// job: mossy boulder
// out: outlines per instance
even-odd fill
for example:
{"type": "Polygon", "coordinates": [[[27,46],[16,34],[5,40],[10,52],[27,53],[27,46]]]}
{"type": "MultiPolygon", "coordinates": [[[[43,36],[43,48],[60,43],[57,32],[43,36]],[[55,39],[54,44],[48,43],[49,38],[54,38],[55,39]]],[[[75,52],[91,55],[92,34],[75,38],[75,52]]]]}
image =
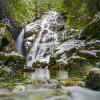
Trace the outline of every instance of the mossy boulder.
{"type": "MultiPolygon", "coordinates": [[[[50,30],[53,31],[58,32],[64,30],[64,24],[57,24],[57,25],[52,23],[49,27],[50,30]]],[[[63,21],[63,23],[64,23],[64,22],[63,21]]]]}
{"type": "Polygon", "coordinates": [[[4,65],[1,65],[0,68],[0,79],[3,79],[1,80],[8,78],[12,78],[14,73],[13,74],[13,70],[10,68],[4,65]]]}
{"type": "Polygon", "coordinates": [[[25,34],[24,35],[25,40],[26,39],[34,35],[38,35],[38,34],[40,31],[41,27],[39,25],[35,25],[33,24],[28,26],[31,28],[28,30],[27,31],[27,26],[25,30],[26,30],[25,34]]]}
{"type": "Polygon", "coordinates": [[[93,68],[88,72],[85,82],[85,87],[95,90],[100,90],[100,69],[98,68],[93,68]]]}
{"type": "MultiPolygon", "coordinates": [[[[13,51],[17,51],[14,41],[12,37],[12,36],[8,30],[6,25],[4,23],[0,23],[0,27],[1,31],[0,34],[2,34],[2,38],[4,39],[5,38],[4,42],[5,40],[7,43],[5,44],[6,43],[2,42],[1,43],[1,48],[5,48],[3,47],[8,45],[7,44],[10,44],[10,46],[13,51]],[[2,43],[3,43],[3,44],[2,45],[2,43]]],[[[0,40],[2,41],[2,39],[0,40]]]]}
{"type": "Polygon", "coordinates": [[[12,67],[16,69],[20,69],[18,68],[23,69],[25,62],[25,58],[21,55],[14,52],[12,53],[8,53],[0,52],[0,61],[2,61],[4,65],[9,66],[7,67],[12,67]]]}

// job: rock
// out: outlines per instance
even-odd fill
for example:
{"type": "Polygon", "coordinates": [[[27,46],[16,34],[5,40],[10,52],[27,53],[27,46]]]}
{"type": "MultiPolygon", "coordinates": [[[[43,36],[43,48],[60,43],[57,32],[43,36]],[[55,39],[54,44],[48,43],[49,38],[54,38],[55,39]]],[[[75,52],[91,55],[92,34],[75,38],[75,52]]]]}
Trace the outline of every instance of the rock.
{"type": "Polygon", "coordinates": [[[10,44],[10,46],[13,51],[17,51],[14,41],[11,34],[8,30],[8,28],[4,23],[0,23],[0,30],[1,30],[0,34],[3,34],[1,41],[1,46],[0,44],[1,48],[0,49],[3,50],[5,46],[8,46],[6,45],[10,44]]]}
{"type": "MultiPolygon", "coordinates": [[[[12,68],[17,70],[15,71],[19,70],[23,70],[23,69],[25,62],[25,58],[21,55],[14,52],[10,53],[8,53],[0,52],[0,59],[3,63],[3,65],[7,66],[7,68],[13,67],[12,68]]],[[[10,70],[11,70],[10,68],[9,72],[10,70]]],[[[12,72],[10,72],[10,73],[11,73],[12,72]]]]}
{"type": "Polygon", "coordinates": [[[31,31],[26,32],[24,36],[24,39],[26,39],[30,37],[35,34],[38,34],[34,31],[33,31],[29,30],[31,31]]]}
{"type": "Polygon", "coordinates": [[[30,25],[26,25],[28,26],[25,28],[26,32],[25,31],[24,38],[26,39],[32,36],[33,35],[38,35],[38,34],[41,29],[42,28],[38,25],[33,25],[33,26],[29,24],[30,25]],[[27,28],[28,27],[30,27],[30,29],[27,28]]]}
{"type": "Polygon", "coordinates": [[[4,65],[1,65],[0,68],[0,79],[4,78],[5,79],[9,79],[13,77],[14,76],[14,72],[13,69],[4,65]]]}
{"type": "Polygon", "coordinates": [[[64,15],[59,15],[61,16],[57,17],[56,21],[59,23],[63,23],[65,20],[66,19],[64,15]]]}
{"type": "Polygon", "coordinates": [[[30,51],[31,47],[32,46],[30,42],[25,42],[24,46],[25,48],[25,52],[28,53],[30,51]]]}
{"type": "Polygon", "coordinates": [[[65,29],[63,24],[58,24],[56,31],[57,29],[57,31],[61,31],[65,29]]]}
{"type": "Polygon", "coordinates": [[[43,30],[42,34],[44,34],[48,33],[48,30],[43,30]]]}
{"type": "Polygon", "coordinates": [[[24,91],[25,91],[25,86],[23,85],[18,85],[17,87],[16,85],[13,91],[13,92],[24,91]]]}
{"type": "Polygon", "coordinates": [[[90,69],[90,70],[87,75],[85,82],[85,87],[95,90],[100,90],[100,69],[98,68],[94,68],[90,69]]]}
{"type": "Polygon", "coordinates": [[[56,26],[58,25],[51,23],[49,27],[49,28],[51,31],[55,31],[56,30],[56,26]]]}
{"type": "Polygon", "coordinates": [[[51,23],[49,27],[50,30],[53,31],[58,32],[64,30],[64,24],[55,24],[51,23]]]}
{"type": "Polygon", "coordinates": [[[100,62],[97,62],[95,66],[98,68],[100,68],[100,62]]]}
{"type": "Polygon", "coordinates": [[[32,56],[29,56],[28,60],[30,60],[28,61],[32,60],[32,56]]]}

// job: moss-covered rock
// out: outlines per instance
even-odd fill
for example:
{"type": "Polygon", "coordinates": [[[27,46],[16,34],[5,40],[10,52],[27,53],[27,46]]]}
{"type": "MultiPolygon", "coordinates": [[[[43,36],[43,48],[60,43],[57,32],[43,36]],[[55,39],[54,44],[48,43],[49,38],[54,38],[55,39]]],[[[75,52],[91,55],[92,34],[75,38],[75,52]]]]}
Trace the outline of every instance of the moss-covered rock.
{"type": "Polygon", "coordinates": [[[94,68],[92,69],[91,69],[87,75],[85,82],[86,85],[84,85],[88,88],[95,90],[100,90],[100,69],[98,68],[94,68]]]}
{"type": "Polygon", "coordinates": [[[39,32],[41,28],[39,25],[35,25],[31,26],[30,24],[31,29],[27,31],[27,28],[26,31],[24,34],[24,39],[26,39],[34,35],[38,35],[39,32]]]}
{"type": "Polygon", "coordinates": [[[19,69],[23,69],[25,62],[25,58],[21,55],[14,52],[15,53],[8,53],[0,52],[0,61],[5,62],[3,64],[9,67],[13,67],[13,68],[18,69],[21,68],[19,69]]]}
{"type": "MultiPolygon", "coordinates": [[[[12,36],[8,30],[5,24],[4,23],[0,23],[0,29],[3,31],[0,32],[3,36],[1,37],[4,37],[6,42],[9,42],[5,44],[3,43],[4,44],[1,43],[2,48],[5,48],[2,46],[5,46],[9,43],[11,47],[11,48],[13,51],[17,51],[17,50],[15,46],[14,40],[13,40],[12,36]]],[[[2,39],[1,38],[1,40],[2,40],[2,39]]]]}

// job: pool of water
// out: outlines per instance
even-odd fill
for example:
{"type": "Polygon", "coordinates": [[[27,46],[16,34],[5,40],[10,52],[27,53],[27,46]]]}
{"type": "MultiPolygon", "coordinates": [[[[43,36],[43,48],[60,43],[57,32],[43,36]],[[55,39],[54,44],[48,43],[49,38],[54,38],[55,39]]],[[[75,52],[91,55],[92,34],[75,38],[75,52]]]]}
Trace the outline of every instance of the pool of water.
{"type": "Polygon", "coordinates": [[[40,87],[36,87],[36,85],[32,86],[33,85],[25,85],[27,86],[23,85],[20,85],[16,86],[16,90],[15,88],[14,90],[10,92],[6,90],[6,91],[3,90],[2,92],[0,89],[0,100],[66,100],[67,96],[63,89],[57,88],[56,89],[57,84],[51,84],[47,85],[47,84],[43,86],[41,85],[40,87]]]}

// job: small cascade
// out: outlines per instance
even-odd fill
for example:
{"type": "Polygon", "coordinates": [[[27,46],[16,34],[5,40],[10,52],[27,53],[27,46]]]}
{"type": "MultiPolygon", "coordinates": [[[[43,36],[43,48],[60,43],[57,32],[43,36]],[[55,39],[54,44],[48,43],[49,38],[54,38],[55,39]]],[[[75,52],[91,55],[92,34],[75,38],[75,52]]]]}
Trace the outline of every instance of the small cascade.
{"type": "Polygon", "coordinates": [[[35,73],[34,71],[31,76],[32,80],[49,80],[50,78],[50,72],[48,68],[43,68],[45,69],[40,68],[36,68],[38,69],[35,69],[35,73]]]}
{"type": "Polygon", "coordinates": [[[23,42],[24,38],[24,33],[25,29],[23,29],[19,35],[17,39],[16,46],[16,47],[18,51],[18,53],[23,54],[22,51],[23,42]]]}
{"type": "Polygon", "coordinates": [[[51,76],[50,75],[50,70],[49,69],[45,67],[46,68],[35,68],[33,72],[25,72],[25,78],[27,78],[33,80],[50,80],[51,76]]]}
{"type": "Polygon", "coordinates": [[[36,61],[49,63],[50,56],[52,52],[57,46],[59,44],[58,39],[58,35],[57,30],[59,27],[59,21],[60,17],[59,19],[60,14],[56,12],[52,11],[49,11],[47,14],[43,15],[41,19],[40,20],[36,20],[36,21],[32,23],[34,24],[33,27],[36,25],[39,25],[41,29],[40,30],[37,37],[32,45],[32,47],[29,52],[27,56],[27,66],[31,67],[34,62],[36,62],[36,61]],[[30,57],[31,59],[31,60],[29,59],[30,57]]]}

